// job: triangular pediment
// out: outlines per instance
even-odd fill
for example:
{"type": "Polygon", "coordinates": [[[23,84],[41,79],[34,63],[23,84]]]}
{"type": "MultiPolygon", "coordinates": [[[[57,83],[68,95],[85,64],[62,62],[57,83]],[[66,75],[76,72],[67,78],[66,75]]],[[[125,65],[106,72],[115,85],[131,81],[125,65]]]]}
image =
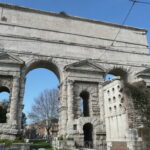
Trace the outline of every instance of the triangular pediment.
{"type": "Polygon", "coordinates": [[[105,71],[102,67],[98,65],[94,62],[93,61],[88,59],[89,60],[84,60],[77,62],[74,63],[66,66],[65,69],[68,70],[73,70],[86,71],[90,72],[90,71],[94,72],[93,71],[97,72],[101,72],[104,73],[105,71]]]}
{"type": "Polygon", "coordinates": [[[13,56],[7,53],[0,53],[0,63],[11,64],[20,64],[20,65],[24,63],[22,60],[15,56],[13,56]]]}

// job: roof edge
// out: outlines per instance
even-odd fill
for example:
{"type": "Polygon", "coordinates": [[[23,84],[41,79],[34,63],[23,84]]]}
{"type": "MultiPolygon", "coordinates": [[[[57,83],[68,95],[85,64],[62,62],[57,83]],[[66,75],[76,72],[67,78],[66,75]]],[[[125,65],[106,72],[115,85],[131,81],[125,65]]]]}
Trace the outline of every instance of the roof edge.
{"type": "Polygon", "coordinates": [[[129,29],[137,31],[142,31],[147,33],[148,31],[148,30],[140,28],[133,27],[131,26],[116,24],[108,22],[101,21],[97,20],[94,20],[86,18],[79,17],[75,16],[71,16],[67,14],[57,13],[46,11],[35,9],[29,8],[22,6],[15,5],[11,4],[4,3],[0,3],[0,7],[6,7],[4,8],[14,9],[18,10],[31,12],[43,14],[48,15],[59,17],[63,18],[67,18],[70,19],[83,21],[92,23],[101,24],[105,25],[118,27],[126,29],[129,29]]]}

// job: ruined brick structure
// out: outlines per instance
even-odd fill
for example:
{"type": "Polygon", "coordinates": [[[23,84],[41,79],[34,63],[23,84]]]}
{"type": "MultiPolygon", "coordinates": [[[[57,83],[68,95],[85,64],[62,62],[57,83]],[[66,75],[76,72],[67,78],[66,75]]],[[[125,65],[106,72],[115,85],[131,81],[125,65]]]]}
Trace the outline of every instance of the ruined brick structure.
{"type": "MultiPolygon", "coordinates": [[[[107,130],[107,125],[106,116],[110,114],[105,113],[104,92],[104,83],[105,75],[109,73],[120,76],[126,81],[133,82],[141,78],[146,82],[147,86],[150,86],[150,57],[147,47],[146,30],[133,27],[125,26],[109,23],[70,16],[62,13],[58,14],[49,12],[45,12],[22,7],[9,5],[0,3],[1,18],[0,23],[0,91],[8,91],[10,94],[10,107],[7,116],[7,122],[0,125],[0,138],[14,139],[17,135],[21,133],[21,117],[22,113],[26,74],[33,69],[41,67],[46,68],[54,72],[59,79],[60,83],[59,129],[59,136],[70,139],[74,139],[76,145],[83,147],[87,144],[94,148],[98,149],[107,143],[108,150],[115,150],[109,145],[114,141],[107,141],[109,137],[107,130]],[[114,43],[114,39],[120,29],[120,33],[114,43]]],[[[118,138],[129,150],[133,150],[133,148],[126,144],[123,136],[121,139],[116,136],[116,142],[118,138]]],[[[120,113],[125,114],[122,110],[120,113]]],[[[117,134],[125,134],[121,132],[117,134]]],[[[117,145],[121,143],[116,143],[117,145]]]]}

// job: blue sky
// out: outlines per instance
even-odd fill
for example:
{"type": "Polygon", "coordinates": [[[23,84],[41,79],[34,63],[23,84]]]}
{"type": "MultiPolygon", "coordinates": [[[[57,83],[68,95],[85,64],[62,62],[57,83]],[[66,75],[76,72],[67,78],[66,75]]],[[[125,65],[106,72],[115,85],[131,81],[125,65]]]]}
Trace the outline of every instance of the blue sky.
{"type": "Polygon", "coordinates": [[[51,71],[47,69],[41,68],[37,69],[35,69],[29,72],[26,77],[25,96],[24,94],[24,112],[27,113],[29,112],[31,107],[34,103],[34,98],[38,97],[43,90],[44,92],[44,89],[49,89],[58,88],[59,83],[58,79],[55,74],[51,71]]]}
{"type": "MultiPolygon", "coordinates": [[[[120,24],[122,23],[132,4],[132,2],[128,0],[0,0],[0,2],[3,2],[22,6],[37,9],[48,11],[56,12],[60,12],[63,11],[70,15],[74,16],[78,16],[95,20],[99,20],[104,21],[120,24]]],[[[33,99],[39,95],[41,91],[42,91],[47,88],[49,89],[58,87],[58,81],[56,77],[53,73],[48,70],[44,69],[35,69],[27,74],[27,79],[25,93],[24,101],[25,107],[24,112],[29,112],[31,107],[33,103],[33,99]]],[[[132,11],[125,24],[126,25],[133,26],[150,30],[150,5],[140,4],[135,4],[132,11]]],[[[150,41],[150,35],[148,32],[148,41],[150,41]]]]}

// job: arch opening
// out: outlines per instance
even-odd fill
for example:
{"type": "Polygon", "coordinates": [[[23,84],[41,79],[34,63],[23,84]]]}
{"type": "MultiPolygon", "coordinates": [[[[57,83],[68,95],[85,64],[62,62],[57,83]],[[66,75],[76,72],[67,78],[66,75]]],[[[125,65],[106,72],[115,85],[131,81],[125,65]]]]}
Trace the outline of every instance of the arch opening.
{"type": "MultiPolygon", "coordinates": [[[[7,87],[3,86],[0,87],[0,92],[7,92],[4,94],[9,93],[10,93],[10,91],[7,87]]],[[[8,97],[7,98],[8,100],[8,97]]]]}
{"type": "Polygon", "coordinates": [[[89,93],[87,91],[83,91],[82,93],[81,91],[80,98],[80,112],[81,116],[88,117],[90,115],[89,112],[89,93]]]}
{"type": "MultiPolygon", "coordinates": [[[[24,105],[24,109],[23,111],[26,115],[27,117],[30,112],[31,112],[32,108],[32,107],[35,103],[35,99],[39,97],[42,93],[47,90],[47,91],[55,89],[59,89],[58,88],[60,77],[59,71],[55,64],[49,63],[51,62],[43,61],[36,61],[27,66],[25,70],[26,83],[25,84],[25,92],[23,101],[24,105]]],[[[27,118],[27,124],[28,124],[32,123],[31,119],[27,118]]]]}
{"type": "Polygon", "coordinates": [[[0,123],[7,123],[7,113],[9,113],[9,109],[10,97],[10,92],[8,88],[3,86],[1,87],[0,88],[0,123]]]}
{"type": "Polygon", "coordinates": [[[115,78],[119,76],[123,81],[127,81],[128,76],[127,71],[123,70],[125,69],[119,68],[114,68],[109,71],[108,72],[105,76],[105,81],[109,80],[113,80],[111,79],[115,78]]]}
{"type": "Polygon", "coordinates": [[[84,146],[87,148],[93,148],[93,125],[90,123],[88,123],[83,126],[84,136],[84,146]]]}

